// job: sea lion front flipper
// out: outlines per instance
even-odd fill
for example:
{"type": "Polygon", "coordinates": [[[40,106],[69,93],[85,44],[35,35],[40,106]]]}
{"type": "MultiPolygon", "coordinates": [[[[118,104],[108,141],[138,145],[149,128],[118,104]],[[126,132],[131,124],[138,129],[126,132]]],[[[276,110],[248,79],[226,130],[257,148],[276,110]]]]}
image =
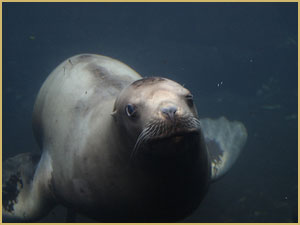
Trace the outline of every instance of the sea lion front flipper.
{"type": "Polygon", "coordinates": [[[210,158],[211,164],[211,177],[212,181],[216,180],[223,175],[229,170],[236,160],[247,139],[247,131],[243,123],[236,121],[229,121],[224,117],[218,119],[214,119],[206,118],[200,120],[201,127],[205,140],[210,158]]]}
{"type": "Polygon", "coordinates": [[[8,159],[3,163],[2,194],[3,222],[22,222],[35,221],[49,212],[54,205],[54,201],[51,201],[51,196],[49,188],[52,168],[51,166],[51,162],[47,153],[42,154],[34,153],[24,153],[8,159]]]}

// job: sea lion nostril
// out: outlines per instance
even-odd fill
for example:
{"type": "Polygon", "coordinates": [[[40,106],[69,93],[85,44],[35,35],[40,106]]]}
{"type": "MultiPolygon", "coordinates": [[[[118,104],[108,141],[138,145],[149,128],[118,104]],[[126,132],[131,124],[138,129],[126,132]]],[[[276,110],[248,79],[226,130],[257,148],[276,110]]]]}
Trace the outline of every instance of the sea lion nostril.
{"type": "Polygon", "coordinates": [[[177,107],[175,106],[171,106],[167,107],[161,108],[161,112],[167,116],[167,118],[171,119],[169,120],[174,120],[175,114],[177,111],[177,107]]]}

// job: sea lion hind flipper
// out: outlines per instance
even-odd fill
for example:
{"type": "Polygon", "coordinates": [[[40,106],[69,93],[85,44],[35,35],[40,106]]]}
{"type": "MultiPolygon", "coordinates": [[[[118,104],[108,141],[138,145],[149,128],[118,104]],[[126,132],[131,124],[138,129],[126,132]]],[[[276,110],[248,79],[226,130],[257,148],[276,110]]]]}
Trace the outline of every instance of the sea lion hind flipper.
{"type": "Polygon", "coordinates": [[[46,214],[52,207],[51,201],[48,200],[48,186],[50,185],[45,186],[48,181],[50,171],[46,171],[50,167],[45,163],[46,159],[43,153],[42,158],[40,153],[23,153],[6,160],[3,164],[2,193],[3,222],[24,222],[35,221],[46,214]]]}
{"type": "Polygon", "coordinates": [[[236,121],[228,121],[225,117],[221,117],[218,119],[214,119],[206,118],[200,120],[202,130],[205,140],[210,158],[211,164],[211,180],[214,181],[222,176],[229,170],[236,160],[246,142],[247,138],[247,131],[243,123],[236,121]]]}

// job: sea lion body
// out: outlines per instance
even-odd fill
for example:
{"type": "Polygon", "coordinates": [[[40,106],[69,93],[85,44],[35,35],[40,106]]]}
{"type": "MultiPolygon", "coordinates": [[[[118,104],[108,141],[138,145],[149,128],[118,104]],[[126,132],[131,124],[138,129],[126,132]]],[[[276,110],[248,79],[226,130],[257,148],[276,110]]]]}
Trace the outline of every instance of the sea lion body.
{"type": "Polygon", "coordinates": [[[42,149],[48,153],[52,163],[51,186],[54,197],[66,205],[103,221],[113,219],[128,220],[144,220],[154,218],[158,220],[173,217],[183,217],[180,212],[191,211],[197,204],[198,200],[185,210],[186,206],[179,205],[175,189],[180,193],[181,202],[184,193],[194,199],[201,199],[196,197],[201,189],[200,182],[206,190],[208,182],[208,162],[203,163],[207,165],[205,177],[199,177],[201,169],[190,169],[199,173],[193,176],[193,180],[187,182],[186,173],[181,176],[177,174],[176,168],[168,169],[168,173],[161,171],[151,173],[138,170],[130,165],[129,156],[130,151],[126,146],[126,135],[119,132],[115,125],[112,115],[114,104],[117,97],[122,90],[136,80],[141,79],[139,75],[127,66],[120,62],[103,56],[89,55],[79,55],[71,58],[63,63],[55,70],[51,74],[40,90],[34,109],[33,120],[35,135],[42,149]],[[193,195],[190,190],[198,189],[193,195]],[[169,179],[167,186],[162,184],[169,179]],[[187,186],[186,191],[180,190],[187,186]]]}
{"type": "MultiPolygon", "coordinates": [[[[210,155],[206,142],[206,132],[200,129],[197,111],[191,99],[189,91],[173,81],[163,78],[142,78],[139,74],[123,63],[105,56],[85,54],[75,56],[63,62],[51,73],[41,88],[34,107],[33,118],[33,127],[35,136],[42,151],[41,159],[35,168],[31,163],[20,163],[25,157],[19,156],[7,163],[8,172],[4,179],[4,189],[9,191],[17,189],[15,196],[4,194],[5,202],[3,206],[5,217],[25,221],[31,221],[42,217],[58,203],[101,222],[175,222],[191,214],[199,204],[206,192],[211,179],[218,176],[213,155],[210,155]],[[14,163],[15,169],[11,168],[14,163]]],[[[245,134],[241,143],[237,147],[238,151],[245,142],[245,134]]],[[[240,133],[244,128],[241,124],[235,133],[240,133]]],[[[217,149],[223,155],[230,150],[217,149]]],[[[230,123],[223,119],[222,125],[230,123]]],[[[213,147],[223,146],[216,143],[213,147]]],[[[207,131],[212,122],[208,122],[207,131]]],[[[210,143],[214,138],[209,136],[210,143]]]]}

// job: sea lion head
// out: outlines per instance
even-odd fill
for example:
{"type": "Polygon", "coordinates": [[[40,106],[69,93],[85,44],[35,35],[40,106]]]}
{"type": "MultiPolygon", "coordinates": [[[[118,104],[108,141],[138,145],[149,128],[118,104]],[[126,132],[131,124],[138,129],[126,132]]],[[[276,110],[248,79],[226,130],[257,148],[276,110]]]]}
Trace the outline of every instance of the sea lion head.
{"type": "Polygon", "coordinates": [[[174,81],[160,77],[150,77],[138,80],[134,82],[122,91],[116,100],[113,114],[116,122],[121,128],[123,134],[130,143],[132,151],[130,154],[133,159],[140,155],[151,155],[167,157],[176,156],[182,154],[186,151],[186,146],[190,144],[195,138],[199,139],[200,127],[196,107],[193,101],[193,97],[189,90],[174,81]]]}

